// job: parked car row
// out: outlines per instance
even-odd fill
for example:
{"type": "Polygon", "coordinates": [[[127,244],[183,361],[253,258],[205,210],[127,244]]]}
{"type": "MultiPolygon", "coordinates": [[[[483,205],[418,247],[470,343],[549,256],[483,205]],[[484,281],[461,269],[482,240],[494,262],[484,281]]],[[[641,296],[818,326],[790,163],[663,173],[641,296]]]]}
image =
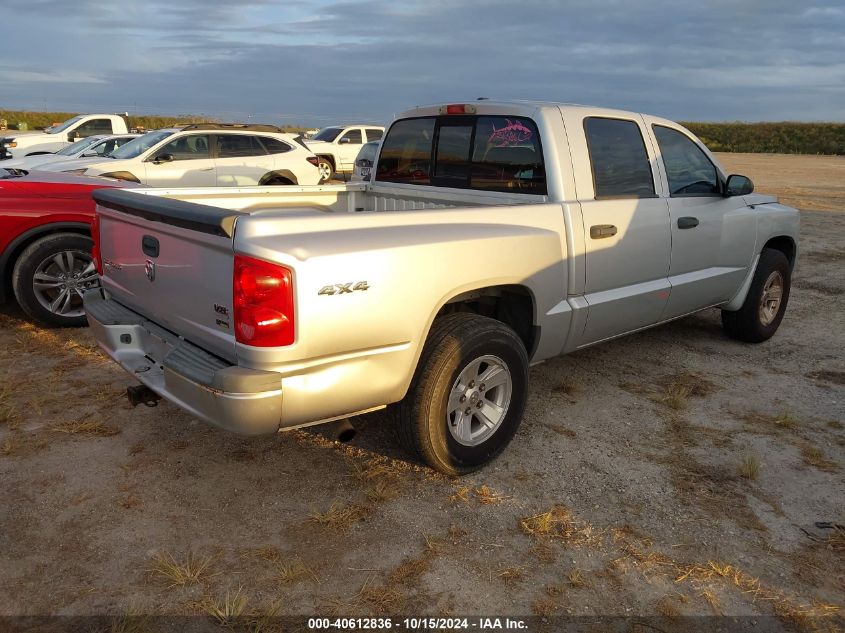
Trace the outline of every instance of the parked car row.
{"type": "Polygon", "coordinates": [[[98,156],[113,158],[122,162],[78,165],[57,164],[64,158],[75,155],[78,149],[89,154],[94,148],[87,143],[94,137],[128,138],[129,132],[126,121],[121,115],[90,114],[78,116],[40,132],[22,133],[0,138],[0,161],[12,161],[2,166],[24,169],[47,168],[52,171],[66,171],[88,175],[100,175],[156,186],[233,186],[294,184],[309,185],[329,181],[336,173],[347,174],[353,172],[355,160],[365,142],[381,139],[384,127],[361,125],[333,126],[324,128],[306,139],[287,133],[275,126],[207,123],[150,131],[140,140],[119,152],[112,153],[114,143],[109,151],[97,151],[98,156]],[[52,155],[63,158],[34,159],[35,155],[52,155]]]}
{"type": "Polygon", "coordinates": [[[81,302],[82,292],[96,282],[90,251],[94,206],[90,193],[97,188],[145,186],[162,187],[232,187],[284,185],[310,186],[325,182],[339,169],[350,168],[366,139],[380,138],[384,128],[369,126],[330,127],[316,134],[316,145],[324,150],[318,158],[297,135],[286,133],[276,126],[209,123],[155,130],[142,135],[128,133],[126,121],[121,115],[80,115],[41,132],[21,133],[0,139],[0,301],[12,294],[30,318],[45,326],[80,326],[86,323],[81,302]]]}

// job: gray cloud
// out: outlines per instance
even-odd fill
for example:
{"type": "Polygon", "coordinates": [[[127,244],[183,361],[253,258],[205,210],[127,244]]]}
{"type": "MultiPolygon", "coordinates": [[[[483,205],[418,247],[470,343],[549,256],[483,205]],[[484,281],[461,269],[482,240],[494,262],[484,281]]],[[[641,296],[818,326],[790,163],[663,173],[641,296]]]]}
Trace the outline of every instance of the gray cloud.
{"type": "Polygon", "coordinates": [[[169,113],[199,113],[213,116],[317,124],[343,119],[382,121],[404,108],[421,103],[483,96],[569,101],[638,110],[684,120],[845,120],[845,11],[837,0],[802,5],[780,0],[737,2],[718,0],[690,5],[666,0],[563,2],[537,0],[474,2],[456,0],[286,3],[256,0],[234,4],[227,0],[150,1],[120,5],[95,1],[31,0],[6,8],[0,0],[0,10],[7,22],[0,45],[0,106],[130,110],[169,113]]]}

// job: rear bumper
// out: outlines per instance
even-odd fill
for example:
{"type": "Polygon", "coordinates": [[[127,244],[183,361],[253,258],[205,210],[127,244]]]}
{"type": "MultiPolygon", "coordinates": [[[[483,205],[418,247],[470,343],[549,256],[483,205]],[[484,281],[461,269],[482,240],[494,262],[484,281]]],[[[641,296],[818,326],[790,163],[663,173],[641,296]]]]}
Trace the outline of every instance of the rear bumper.
{"type": "Polygon", "coordinates": [[[250,369],[231,364],[209,353],[155,324],[111,299],[104,297],[101,289],[85,293],[84,305],[91,330],[100,347],[129,373],[159,395],[213,425],[240,435],[258,435],[278,432],[281,421],[282,399],[281,376],[275,372],[250,369]]]}

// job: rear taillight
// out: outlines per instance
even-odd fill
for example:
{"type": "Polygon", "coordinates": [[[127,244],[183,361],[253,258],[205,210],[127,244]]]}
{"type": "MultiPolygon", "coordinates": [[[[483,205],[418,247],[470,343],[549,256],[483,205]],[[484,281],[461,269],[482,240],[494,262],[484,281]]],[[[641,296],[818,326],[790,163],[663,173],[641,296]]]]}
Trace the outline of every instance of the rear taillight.
{"type": "Polygon", "coordinates": [[[91,226],[91,232],[93,244],[91,252],[93,263],[98,274],[102,276],[103,272],[102,260],[100,244],[100,222],[99,215],[95,213],[91,226]]]}
{"type": "Polygon", "coordinates": [[[236,255],[234,261],[233,293],[235,333],[237,342],[247,345],[259,347],[277,347],[293,344],[295,325],[294,318],[292,274],[290,270],[280,265],[242,255],[236,255]]]}
{"type": "Polygon", "coordinates": [[[319,158],[315,156],[309,156],[306,158],[307,162],[308,162],[316,167],[319,163],[319,158]]]}

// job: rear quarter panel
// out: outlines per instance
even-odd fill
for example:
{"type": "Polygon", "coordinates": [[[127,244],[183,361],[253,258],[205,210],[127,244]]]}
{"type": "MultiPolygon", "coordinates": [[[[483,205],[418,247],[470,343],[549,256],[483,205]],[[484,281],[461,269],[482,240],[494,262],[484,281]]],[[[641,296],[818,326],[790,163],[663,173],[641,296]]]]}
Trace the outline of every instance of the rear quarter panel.
{"type": "Polygon", "coordinates": [[[287,425],[332,417],[400,400],[406,392],[432,322],[440,308],[457,295],[489,286],[520,285],[534,297],[534,323],[544,331],[535,359],[559,353],[572,313],[560,308],[567,296],[563,211],[560,204],[533,205],[356,214],[318,214],[274,220],[254,216],[239,218],[235,232],[235,251],[287,265],[293,270],[296,299],[296,342],[289,347],[266,350],[236,345],[239,364],[283,373],[283,421],[287,425]],[[369,289],[330,295],[319,293],[323,287],[365,281],[369,289]]]}

